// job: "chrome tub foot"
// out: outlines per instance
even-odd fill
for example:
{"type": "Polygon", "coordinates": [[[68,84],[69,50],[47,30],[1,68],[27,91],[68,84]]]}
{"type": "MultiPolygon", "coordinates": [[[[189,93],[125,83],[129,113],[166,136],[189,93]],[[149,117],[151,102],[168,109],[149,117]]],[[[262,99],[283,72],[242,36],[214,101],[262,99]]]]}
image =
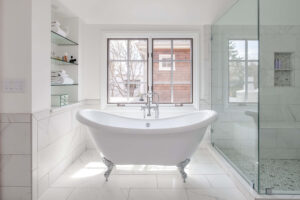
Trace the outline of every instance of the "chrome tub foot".
{"type": "Polygon", "coordinates": [[[187,159],[183,161],[178,164],[177,163],[177,167],[179,171],[180,172],[184,183],[186,182],[187,175],[185,171],[184,172],[185,167],[189,164],[190,160],[191,159],[187,159]]]}
{"type": "Polygon", "coordinates": [[[109,177],[114,166],[114,163],[104,157],[103,156],[103,160],[102,158],[104,164],[107,166],[107,170],[104,174],[105,179],[106,177],[106,183],[108,181],[108,177],[109,177]]]}

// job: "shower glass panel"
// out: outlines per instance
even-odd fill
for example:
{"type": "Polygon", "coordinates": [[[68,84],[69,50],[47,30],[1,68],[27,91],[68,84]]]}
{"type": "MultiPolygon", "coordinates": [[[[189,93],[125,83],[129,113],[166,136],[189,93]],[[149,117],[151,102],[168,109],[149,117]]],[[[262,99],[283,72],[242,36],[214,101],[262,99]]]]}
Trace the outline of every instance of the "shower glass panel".
{"type": "Polygon", "coordinates": [[[270,192],[273,194],[300,194],[300,19],[300,0],[260,0],[260,31],[259,35],[260,39],[260,130],[260,143],[259,147],[260,151],[260,167],[259,172],[260,182],[259,187],[260,193],[270,192]]]}
{"type": "Polygon", "coordinates": [[[217,111],[219,115],[217,122],[212,126],[212,144],[221,154],[259,194],[277,194],[281,195],[290,194],[300,194],[300,19],[300,0],[240,0],[212,26],[212,109],[217,111]]]}
{"type": "Polygon", "coordinates": [[[212,127],[212,144],[249,184],[252,188],[258,189],[258,85],[258,65],[259,61],[258,36],[258,1],[254,0],[240,0],[212,26],[212,109],[218,112],[219,116],[217,121],[212,127]]]}

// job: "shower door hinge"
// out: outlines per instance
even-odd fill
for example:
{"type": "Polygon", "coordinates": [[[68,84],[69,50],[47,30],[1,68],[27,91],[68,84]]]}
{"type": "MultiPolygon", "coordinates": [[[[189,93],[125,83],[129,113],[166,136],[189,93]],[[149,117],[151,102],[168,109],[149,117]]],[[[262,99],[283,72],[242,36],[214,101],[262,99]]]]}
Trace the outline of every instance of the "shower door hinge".
{"type": "Polygon", "coordinates": [[[272,188],[265,188],[265,193],[268,195],[272,195],[272,188]]]}

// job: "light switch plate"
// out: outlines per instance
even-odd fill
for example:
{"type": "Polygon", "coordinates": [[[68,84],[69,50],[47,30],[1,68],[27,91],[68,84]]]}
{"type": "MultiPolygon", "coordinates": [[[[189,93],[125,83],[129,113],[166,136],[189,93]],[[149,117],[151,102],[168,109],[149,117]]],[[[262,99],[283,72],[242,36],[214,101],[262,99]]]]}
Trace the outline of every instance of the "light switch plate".
{"type": "Polygon", "coordinates": [[[25,81],[22,79],[10,79],[8,80],[4,80],[2,88],[2,91],[5,93],[24,93],[25,91],[25,81]]]}

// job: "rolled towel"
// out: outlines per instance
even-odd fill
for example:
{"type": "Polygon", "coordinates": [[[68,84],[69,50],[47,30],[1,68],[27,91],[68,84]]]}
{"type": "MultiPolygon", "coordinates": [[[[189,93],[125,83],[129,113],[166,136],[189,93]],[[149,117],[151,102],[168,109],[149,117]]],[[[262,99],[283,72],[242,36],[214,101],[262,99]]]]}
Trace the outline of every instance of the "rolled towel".
{"type": "Polygon", "coordinates": [[[52,21],[51,24],[53,26],[60,26],[61,25],[60,22],[56,21],[52,21]]]}
{"type": "Polygon", "coordinates": [[[60,70],[56,71],[52,71],[51,73],[51,76],[68,76],[65,70],[60,70]]]}

